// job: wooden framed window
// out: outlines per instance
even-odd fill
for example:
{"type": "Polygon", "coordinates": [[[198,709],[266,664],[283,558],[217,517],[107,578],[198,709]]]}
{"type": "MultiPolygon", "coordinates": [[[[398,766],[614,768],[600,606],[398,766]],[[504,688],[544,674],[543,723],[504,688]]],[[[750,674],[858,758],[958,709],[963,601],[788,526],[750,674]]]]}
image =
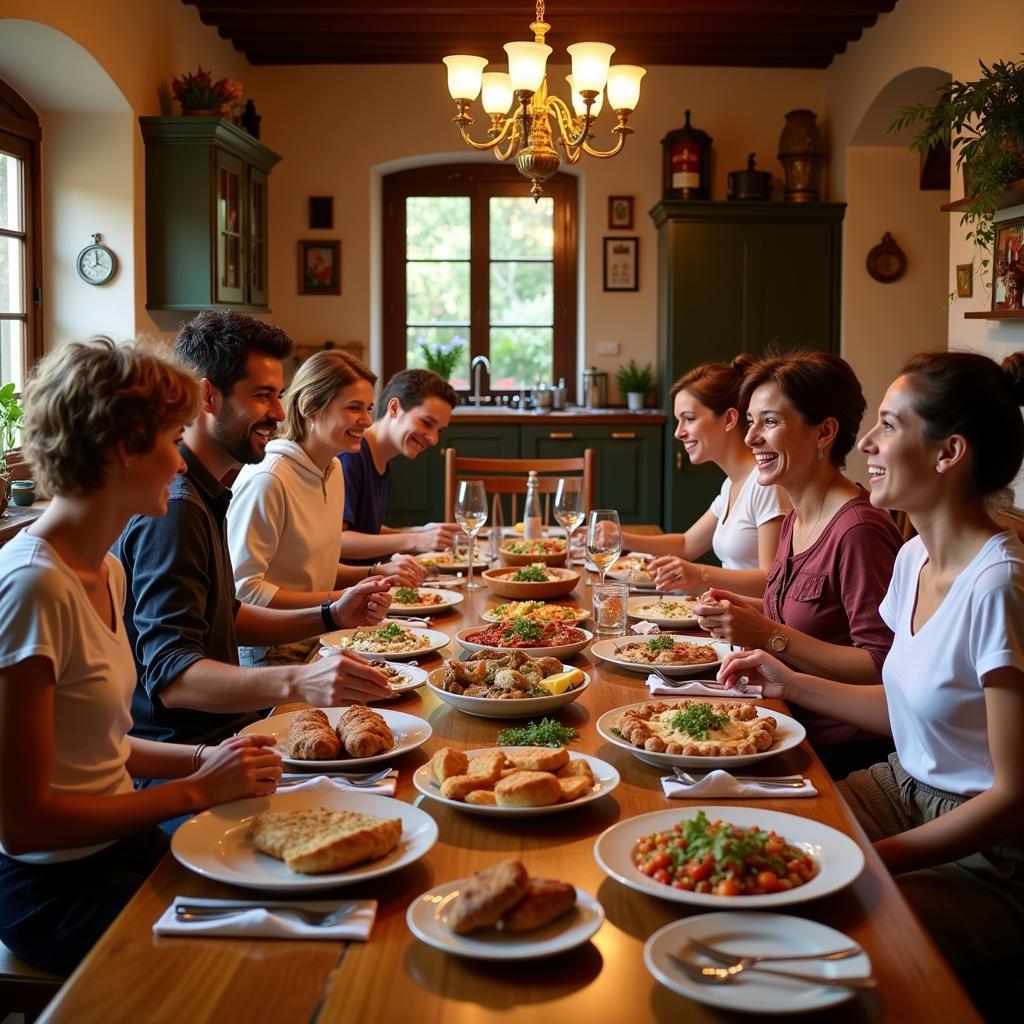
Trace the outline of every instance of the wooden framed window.
{"type": "Polygon", "coordinates": [[[39,155],[41,131],[37,114],[8,86],[0,80],[0,383],[14,382],[20,392],[32,364],[43,355],[39,311],[41,300],[39,155]]]}
{"type": "Polygon", "coordinates": [[[458,391],[471,389],[470,363],[477,355],[487,356],[491,366],[490,391],[515,390],[564,378],[571,383],[576,375],[577,217],[575,178],[560,173],[544,185],[544,195],[537,204],[529,195],[527,181],[512,168],[500,165],[468,164],[433,166],[394,173],[383,178],[383,369],[385,379],[401,368],[427,366],[422,347],[455,351],[450,381],[458,391]]]}

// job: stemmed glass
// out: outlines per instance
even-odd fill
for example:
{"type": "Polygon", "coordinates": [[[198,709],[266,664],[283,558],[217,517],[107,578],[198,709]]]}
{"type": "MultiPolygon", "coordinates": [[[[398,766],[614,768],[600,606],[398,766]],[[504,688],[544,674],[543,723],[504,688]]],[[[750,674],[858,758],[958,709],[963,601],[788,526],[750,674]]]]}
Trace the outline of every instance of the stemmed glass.
{"type": "Polygon", "coordinates": [[[588,557],[592,563],[598,567],[600,583],[604,584],[606,571],[621,555],[622,541],[621,528],[617,511],[606,509],[594,509],[589,514],[586,540],[588,557]]]}
{"type": "Polygon", "coordinates": [[[577,477],[559,479],[556,491],[553,510],[554,517],[563,528],[566,534],[566,565],[570,565],[572,560],[572,535],[583,522],[584,514],[582,503],[581,479],[577,477]]]}
{"type": "Polygon", "coordinates": [[[487,506],[483,480],[460,480],[458,487],[455,509],[455,519],[459,526],[468,536],[468,577],[466,590],[483,589],[483,585],[474,581],[473,577],[475,556],[475,538],[487,519],[487,506]]]}

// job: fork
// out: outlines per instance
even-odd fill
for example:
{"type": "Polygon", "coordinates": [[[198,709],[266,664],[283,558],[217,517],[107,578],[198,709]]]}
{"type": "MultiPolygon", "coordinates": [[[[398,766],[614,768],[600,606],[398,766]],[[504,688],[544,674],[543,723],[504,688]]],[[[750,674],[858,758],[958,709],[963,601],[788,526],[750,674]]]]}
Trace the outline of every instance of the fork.
{"type": "Polygon", "coordinates": [[[650,665],[651,670],[665,685],[675,688],[682,687],[690,684],[696,682],[708,688],[725,691],[732,688],[728,684],[715,680],[696,680],[689,678],[675,678],[671,677],[666,674],[656,666],[650,665]]]}
{"type": "MultiPolygon", "coordinates": [[[[855,945],[829,952],[798,954],[761,955],[753,954],[744,955],[731,953],[691,937],[687,939],[689,947],[706,956],[724,963],[742,962],[746,968],[762,962],[792,962],[808,960],[820,960],[833,961],[845,959],[863,953],[862,947],[855,945]]],[[[682,950],[676,957],[685,958],[682,950]]]]}
{"type": "MultiPolygon", "coordinates": [[[[804,788],[804,779],[783,779],[772,777],[765,777],[734,775],[735,780],[741,782],[750,782],[777,788],[804,788]]],[[[700,773],[696,776],[678,767],[672,767],[673,775],[682,782],[688,785],[694,785],[706,777],[706,773],[700,773]]]]}
{"type": "Polygon", "coordinates": [[[349,785],[357,787],[368,787],[378,784],[389,776],[392,770],[390,766],[370,774],[355,774],[340,772],[320,773],[298,776],[285,779],[278,784],[279,789],[300,784],[320,775],[330,778],[339,778],[345,780],[349,785]]]}
{"type": "Polygon", "coordinates": [[[354,900],[328,911],[312,911],[301,907],[290,905],[272,906],[260,903],[241,903],[228,907],[218,907],[202,905],[180,904],[176,907],[175,913],[178,920],[186,922],[212,920],[239,915],[253,909],[261,909],[271,913],[287,913],[295,915],[306,924],[316,927],[331,927],[352,914],[359,906],[354,900]]]}

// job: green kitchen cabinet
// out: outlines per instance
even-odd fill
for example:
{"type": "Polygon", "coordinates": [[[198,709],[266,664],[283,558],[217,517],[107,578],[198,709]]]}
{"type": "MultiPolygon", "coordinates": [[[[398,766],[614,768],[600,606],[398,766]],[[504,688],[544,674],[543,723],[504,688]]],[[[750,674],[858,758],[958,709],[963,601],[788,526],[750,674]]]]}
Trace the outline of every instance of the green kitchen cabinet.
{"type": "Polygon", "coordinates": [[[214,308],[231,308],[245,311],[266,312],[269,294],[267,272],[268,236],[267,232],[268,174],[281,157],[234,125],[218,117],[140,117],[140,124],[146,149],[146,203],[147,308],[190,311],[214,308]]]}
{"type": "MultiPolygon", "coordinates": [[[[657,353],[663,406],[671,410],[670,385],[697,364],[708,361],[728,361],[740,353],[760,354],[770,347],[840,351],[841,232],[845,203],[804,204],[743,202],[662,201],[650,211],[659,232],[658,257],[659,316],[657,353]]],[[[707,509],[722,483],[722,472],[712,465],[692,466],[673,437],[675,425],[672,416],[664,431],[664,517],[659,517],[667,531],[684,531],[707,509]]]]}
{"type": "Polygon", "coordinates": [[[661,519],[661,495],[662,427],[653,425],[611,424],[606,426],[591,424],[547,426],[538,424],[522,426],[521,458],[562,458],[579,457],[587,447],[595,450],[595,507],[617,509],[622,523],[659,523],[661,519]]]}

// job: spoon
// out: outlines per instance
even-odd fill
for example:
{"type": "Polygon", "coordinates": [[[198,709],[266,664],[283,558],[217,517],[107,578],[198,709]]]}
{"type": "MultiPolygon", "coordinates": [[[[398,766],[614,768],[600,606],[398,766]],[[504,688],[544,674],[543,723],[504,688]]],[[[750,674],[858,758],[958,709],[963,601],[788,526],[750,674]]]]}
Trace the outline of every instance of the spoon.
{"type": "Polygon", "coordinates": [[[873,977],[859,978],[830,978],[817,975],[801,974],[761,967],[747,968],[741,963],[726,967],[698,964],[679,957],[671,953],[666,953],[667,958],[690,977],[699,982],[712,985],[727,984],[737,979],[744,970],[754,970],[760,973],[795,981],[822,986],[862,990],[874,989],[877,984],[873,977]]]}
{"type": "Polygon", "coordinates": [[[774,962],[816,960],[826,960],[831,961],[844,959],[861,954],[863,949],[856,945],[829,952],[801,954],[769,955],[771,954],[759,955],[754,954],[744,955],[731,953],[693,938],[688,938],[688,945],[698,952],[725,965],[741,963],[747,968],[762,962],[774,962]]]}

